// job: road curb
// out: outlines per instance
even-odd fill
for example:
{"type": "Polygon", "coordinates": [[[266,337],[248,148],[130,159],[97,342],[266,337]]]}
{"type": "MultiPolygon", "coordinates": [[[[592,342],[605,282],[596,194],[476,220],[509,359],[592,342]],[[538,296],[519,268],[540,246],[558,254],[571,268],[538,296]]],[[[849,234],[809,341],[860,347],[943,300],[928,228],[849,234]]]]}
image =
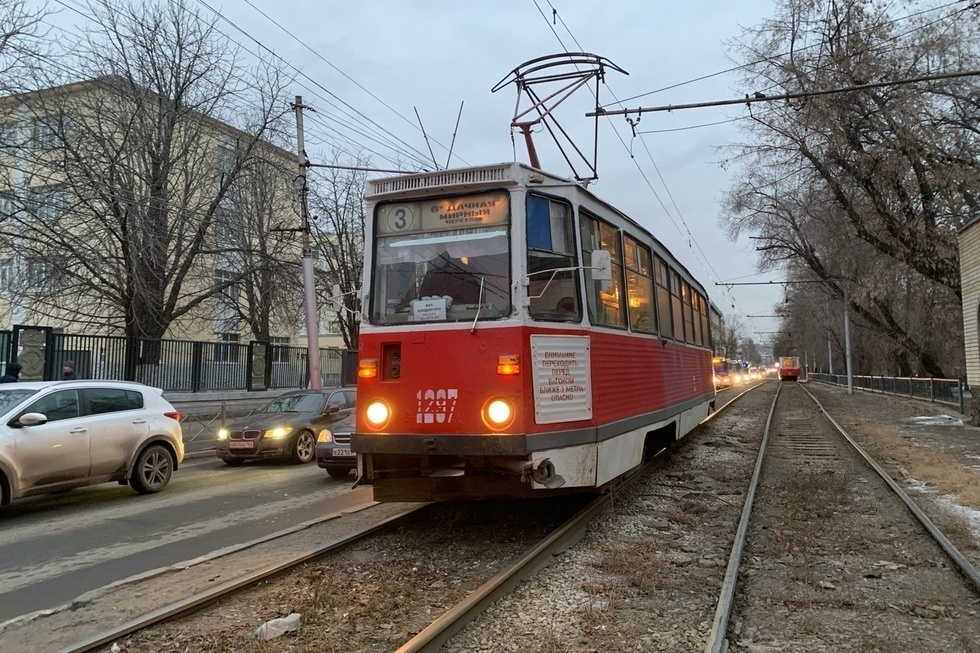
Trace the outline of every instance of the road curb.
{"type": "Polygon", "coordinates": [[[216,454],[216,449],[210,449],[208,450],[192,452],[185,452],[183,460],[191,460],[210,457],[214,457],[216,454]]]}

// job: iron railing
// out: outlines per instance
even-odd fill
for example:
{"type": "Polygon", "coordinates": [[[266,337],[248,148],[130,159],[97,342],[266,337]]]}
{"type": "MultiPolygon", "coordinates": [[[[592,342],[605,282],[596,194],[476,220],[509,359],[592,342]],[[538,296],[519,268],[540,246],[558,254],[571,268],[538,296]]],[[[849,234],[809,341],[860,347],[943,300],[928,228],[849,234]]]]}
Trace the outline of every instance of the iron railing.
{"type": "MultiPolygon", "coordinates": [[[[309,384],[308,348],[258,342],[244,343],[148,339],[120,336],[73,335],[47,330],[43,347],[43,380],[60,379],[64,361],[73,361],[77,378],[136,381],[171,392],[198,392],[240,390],[301,388],[309,384]],[[253,373],[253,365],[264,365],[265,369],[253,373]]],[[[357,352],[338,348],[320,348],[321,379],[324,386],[356,385],[357,352]]],[[[15,361],[20,353],[15,332],[0,330],[0,354],[4,369],[7,362],[15,361]]]]}
{"type": "MultiPolygon", "coordinates": [[[[853,376],[853,383],[855,388],[882,393],[921,399],[957,406],[960,413],[965,413],[965,402],[972,397],[962,379],[873,376],[853,376]]],[[[811,373],[808,377],[813,380],[847,387],[847,376],[811,373]]]]}

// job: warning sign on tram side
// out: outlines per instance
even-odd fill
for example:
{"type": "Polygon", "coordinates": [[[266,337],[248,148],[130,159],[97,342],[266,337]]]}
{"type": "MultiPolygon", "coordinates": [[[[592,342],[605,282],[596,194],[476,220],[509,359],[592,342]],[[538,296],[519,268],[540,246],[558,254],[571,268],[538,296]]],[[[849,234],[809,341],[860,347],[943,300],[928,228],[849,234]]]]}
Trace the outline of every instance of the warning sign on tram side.
{"type": "Polygon", "coordinates": [[[567,336],[531,335],[531,347],[534,390],[535,422],[541,424],[592,419],[590,353],[590,339],[586,336],[567,336]]]}

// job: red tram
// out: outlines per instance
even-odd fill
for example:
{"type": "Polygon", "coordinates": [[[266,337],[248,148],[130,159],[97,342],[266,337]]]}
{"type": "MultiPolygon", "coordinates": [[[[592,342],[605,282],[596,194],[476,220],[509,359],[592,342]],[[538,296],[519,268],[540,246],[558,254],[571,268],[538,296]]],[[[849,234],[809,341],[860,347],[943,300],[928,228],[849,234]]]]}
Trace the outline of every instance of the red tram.
{"type": "Polygon", "coordinates": [[[416,501],[503,496],[524,497],[602,487],[692,430],[708,413],[715,400],[706,291],[650,233],[576,183],[516,162],[489,166],[424,173],[372,181],[368,190],[363,309],[359,348],[358,415],[351,448],[358,453],[358,481],[373,486],[376,501],[416,501]]]}
{"type": "Polygon", "coordinates": [[[800,374],[800,365],[798,357],[781,357],[779,361],[779,371],[780,379],[784,381],[798,381],[800,374]]]}

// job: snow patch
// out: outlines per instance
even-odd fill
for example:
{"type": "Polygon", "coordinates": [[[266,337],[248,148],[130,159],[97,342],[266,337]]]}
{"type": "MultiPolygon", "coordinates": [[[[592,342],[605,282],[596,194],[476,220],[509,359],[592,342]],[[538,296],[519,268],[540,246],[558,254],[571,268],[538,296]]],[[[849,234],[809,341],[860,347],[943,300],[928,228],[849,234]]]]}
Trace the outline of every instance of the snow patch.
{"type": "Polygon", "coordinates": [[[953,417],[949,415],[944,414],[942,415],[913,417],[906,420],[913,424],[927,426],[964,426],[963,419],[953,417]]]}
{"type": "Polygon", "coordinates": [[[961,505],[955,502],[950,496],[936,493],[932,485],[910,477],[906,482],[906,486],[911,490],[922,493],[927,493],[933,495],[937,503],[940,507],[949,512],[966,518],[975,536],[980,537],[980,510],[961,505]]]}

